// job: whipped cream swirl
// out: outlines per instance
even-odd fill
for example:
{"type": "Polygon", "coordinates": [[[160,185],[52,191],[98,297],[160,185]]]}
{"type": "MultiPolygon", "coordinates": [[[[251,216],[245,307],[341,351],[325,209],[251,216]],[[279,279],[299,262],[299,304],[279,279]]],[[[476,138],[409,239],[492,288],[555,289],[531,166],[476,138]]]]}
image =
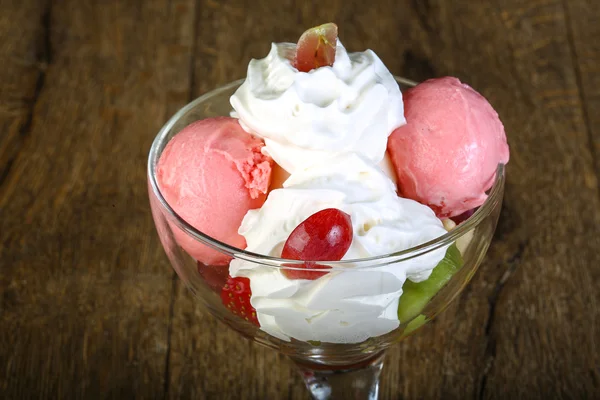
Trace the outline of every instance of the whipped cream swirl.
{"type": "Polygon", "coordinates": [[[376,54],[370,50],[349,54],[338,40],[334,65],[319,68],[306,73],[298,71],[291,63],[297,45],[289,43],[272,44],[271,50],[267,57],[259,60],[254,59],[249,63],[246,80],[231,98],[231,103],[246,130],[265,139],[265,152],[289,174],[312,163],[327,158],[336,153],[355,152],[375,163],[381,162],[386,149],[388,136],[398,127],[405,123],[402,96],[395,79],[376,54]]]}
{"type": "MultiPolygon", "coordinates": [[[[424,243],[447,233],[442,224],[431,209],[412,200],[397,197],[395,184],[390,178],[389,161],[385,159],[388,135],[404,123],[402,95],[392,75],[372,51],[348,54],[338,41],[335,63],[306,73],[297,71],[291,63],[295,49],[295,44],[273,44],[267,58],[250,61],[246,81],[230,99],[243,128],[265,140],[263,151],[290,174],[281,187],[271,191],[262,208],[247,212],[238,232],[245,237],[248,251],[279,257],[291,232],[310,215],[326,208],[336,208],[350,214],[353,226],[353,241],[343,260],[351,260],[393,253],[424,243]]],[[[445,254],[445,247],[410,260],[367,268],[350,265],[336,268],[316,280],[290,280],[279,269],[235,259],[230,263],[230,275],[249,277],[252,292],[251,303],[256,310],[262,330],[283,340],[312,340],[336,343],[355,343],[391,332],[400,325],[397,314],[398,302],[406,279],[418,282],[426,279],[445,254]]]]}
{"type": "MultiPolygon", "coordinates": [[[[446,233],[442,223],[431,209],[412,200],[398,197],[393,183],[378,166],[356,153],[335,155],[292,175],[283,183],[283,188],[271,191],[262,209],[248,211],[238,232],[246,238],[248,251],[279,257],[285,242],[294,228],[312,214],[326,208],[337,208],[351,215],[354,234],[352,244],[344,259],[357,259],[399,251],[428,241],[446,233]]],[[[398,327],[397,307],[403,284],[408,279],[417,282],[428,278],[432,270],[443,257],[446,249],[442,248],[411,260],[370,268],[335,270],[314,281],[288,279],[277,269],[234,259],[230,265],[230,275],[250,277],[252,296],[251,303],[255,307],[262,330],[280,339],[317,340],[335,343],[354,343],[387,333],[398,327]]]]}

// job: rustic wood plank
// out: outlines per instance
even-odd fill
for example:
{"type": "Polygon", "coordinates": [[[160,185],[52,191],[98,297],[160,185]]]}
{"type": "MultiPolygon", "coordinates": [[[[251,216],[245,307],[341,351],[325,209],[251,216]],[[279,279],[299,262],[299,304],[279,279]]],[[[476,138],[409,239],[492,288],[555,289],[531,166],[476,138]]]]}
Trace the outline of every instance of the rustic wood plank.
{"type": "MultiPolygon", "coordinates": [[[[584,110],[577,82],[576,65],[569,44],[569,34],[563,3],[558,1],[543,1],[533,2],[505,1],[500,17],[514,67],[514,75],[521,88],[522,97],[513,96],[513,103],[523,106],[506,108],[520,118],[510,131],[515,133],[520,145],[514,146],[513,163],[509,172],[512,176],[507,195],[508,203],[526,234],[521,251],[515,254],[519,267],[508,282],[498,281],[501,285],[488,336],[486,371],[481,382],[480,393],[487,398],[526,397],[534,395],[543,398],[594,398],[600,396],[599,364],[600,356],[595,342],[600,332],[597,305],[600,291],[600,255],[597,250],[600,244],[600,205],[591,149],[583,117],[584,110]]],[[[486,18],[482,15],[472,15],[473,20],[486,18]]]]}
{"type": "Polygon", "coordinates": [[[48,16],[47,7],[40,7],[37,1],[25,1],[20,4],[13,2],[6,4],[0,16],[0,35],[3,39],[0,43],[0,60],[3,66],[0,70],[0,131],[4,134],[0,135],[0,188],[6,177],[15,158],[27,137],[30,130],[33,111],[38,96],[44,83],[45,71],[48,63],[49,47],[46,38],[48,22],[48,16]],[[21,32],[20,36],[14,33],[21,32]]]}
{"type": "MultiPolygon", "coordinates": [[[[41,7],[34,1],[25,1],[20,4],[13,2],[3,5],[0,16],[0,60],[3,67],[0,70],[0,198],[3,192],[3,185],[17,156],[30,135],[33,112],[44,82],[49,53],[45,39],[47,31],[47,7],[41,7]],[[21,35],[14,35],[19,30],[21,35]]],[[[15,287],[10,287],[11,281],[5,271],[10,267],[7,252],[7,239],[2,234],[0,244],[0,318],[3,329],[0,329],[0,357],[3,361],[0,367],[0,393],[11,391],[18,397],[25,394],[23,388],[17,388],[9,374],[13,361],[9,356],[9,352],[15,347],[20,345],[16,337],[9,341],[5,329],[14,327],[4,323],[7,312],[18,299],[15,287]]],[[[0,207],[0,226],[4,232],[6,216],[4,207],[0,207]]],[[[24,369],[22,364],[20,369],[24,369]]]]}
{"type": "Polygon", "coordinates": [[[590,140],[590,147],[595,160],[596,176],[600,176],[600,115],[597,111],[600,107],[600,43],[595,38],[600,37],[600,28],[597,23],[600,12],[600,2],[592,0],[576,0],[574,1],[562,1],[565,8],[565,15],[571,49],[575,65],[581,101],[584,106],[583,117],[590,140]]]}
{"type": "Polygon", "coordinates": [[[1,314],[0,319],[0,392],[3,398],[164,398],[172,274],[156,235],[149,211],[144,169],[151,140],[168,115],[188,100],[188,84],[180,76],[181,65],[189,65],[189,22],[185,11],[186,1],[57,1],[47,10],[37,2],[14,2],[2,11],[2,54],[10,57],[11,69],[2,71],[1,88],[15,88],[15,99],[2,89],[2,138],[7,131],[12,144],[3,148],[0,168],[10,167],[0,189],[0,283],[1,314]],[[47,63],[43,87],[35,90],[36,68],[47,63]],[[26,131],[28,139],[20,143],[10,138],[14,131],[26,131]],[[23,108],[34,104],[30,123],[23,108]]]}

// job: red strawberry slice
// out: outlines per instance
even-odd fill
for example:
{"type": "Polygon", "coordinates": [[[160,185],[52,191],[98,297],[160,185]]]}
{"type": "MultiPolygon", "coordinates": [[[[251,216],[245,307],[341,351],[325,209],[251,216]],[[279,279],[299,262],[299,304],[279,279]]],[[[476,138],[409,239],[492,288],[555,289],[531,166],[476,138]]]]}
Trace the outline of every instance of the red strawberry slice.
{"type": "Polygon", "coordinates": [[[327,271],[315,271],[314,268],[325,269],[330,267],[318,264],[315,261],[334,261],[341,260],[348,250],[352,242],[353,232],[350,215],[334,208],[328,208],[313,214],[295,228],[287,239],[282,252],[282,258],[307,261],[305,264],[288,266],[303,269],[299,270],[283,269],[283,274],[289,279],[306,279],[313,280],[325,275],[327,271]]]}
{"type": "Polygon", "coordinates": [[[250,302],[251,296],[250,279],[243,277],[238,277],[234,278],[229,276],[221,292],[221,298],[224,305],[234,314],[257,326],[260,326],[257,317],[256,311],[252,306],[250,302]]]}
{"type": "Polygon", "coordinates": [[[221,291],[227,281],[228,277],[229,269],[227,265],[223,266],[208,265],[198,262],[197,266],[199,274],[203,277],[207,285],[213,290],[218,293],[221,293],[221,291]]]}
{"type": "Polygon", "coordinates": [[[336,24],[332,23],[328,23],[315,27],[309,29],[303,33],[297,43],[294,65],[300,72],[308,72],[314,69],[324,66],[332,66],[335,60],[336,49],[338,33],[338,28],[336,24]]]}

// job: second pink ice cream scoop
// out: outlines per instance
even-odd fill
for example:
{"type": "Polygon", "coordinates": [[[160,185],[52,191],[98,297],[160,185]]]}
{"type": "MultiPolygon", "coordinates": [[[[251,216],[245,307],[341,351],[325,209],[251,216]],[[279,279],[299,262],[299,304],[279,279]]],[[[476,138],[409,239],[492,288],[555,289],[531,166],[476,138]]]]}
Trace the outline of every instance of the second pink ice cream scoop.
{"type": "Polygon", "coordinates": [[[488,196],[484,193],[492,186],[498,163],[508,163],[509,151],[503,125],[495,111],[486,99],[469,86],[452,77],[427,80],[404,93],[406,125],[395,130],[389,138],[388,147],[397,174],[399,190],[402,196],[416,200],[431,207],[440,218],[457,216],[482,204],[488,196]]]}

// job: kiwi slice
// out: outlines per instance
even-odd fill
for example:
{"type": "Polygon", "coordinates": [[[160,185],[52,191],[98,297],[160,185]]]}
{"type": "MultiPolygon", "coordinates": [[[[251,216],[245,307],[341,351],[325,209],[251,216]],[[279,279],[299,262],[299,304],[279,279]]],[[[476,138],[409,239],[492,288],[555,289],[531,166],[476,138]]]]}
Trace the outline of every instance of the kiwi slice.
{"type": "Polygon", "coordinates": [[[409,321],[421,313],[422,310],[431,299],[450,279],[462,266],[463,262],[461,254],[454,243],[447,250],[445,256],[433,270],[430,276],[427,280],[417,283],[407,280],[403,286],[403,292],[399,300],[398,313],[399,322],[403,323],[409,321]]]}
{"type": "Polygon", "coordinates": [[[406,327],[403,332],[403,337],[407,336],[408,335],[425,324],[428,320],[426,316],[422,314],[420,314],[415,318],[411,321],[410,321],[406,327]]]}

